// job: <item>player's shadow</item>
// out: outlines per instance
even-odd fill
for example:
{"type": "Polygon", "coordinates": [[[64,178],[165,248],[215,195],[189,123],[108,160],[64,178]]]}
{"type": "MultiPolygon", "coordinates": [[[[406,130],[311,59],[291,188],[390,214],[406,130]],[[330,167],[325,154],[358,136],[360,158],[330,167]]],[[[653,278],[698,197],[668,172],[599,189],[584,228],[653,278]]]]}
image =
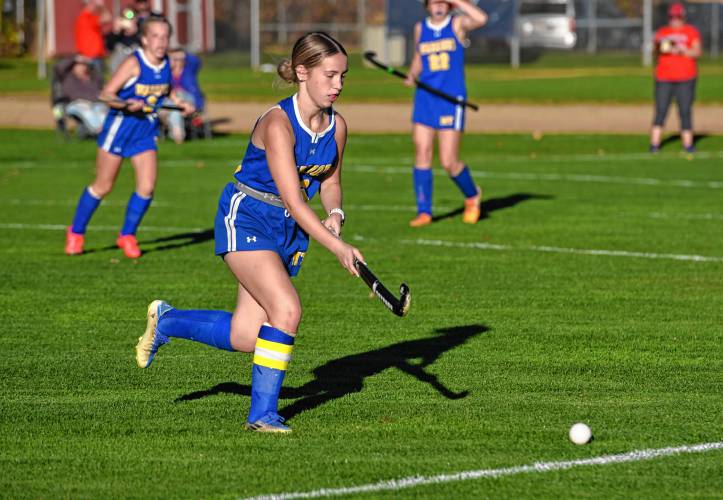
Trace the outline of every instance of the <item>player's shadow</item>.
{"type": "MultiPolygon", "coordinates": [[[[660,145],[661,150],[667,145],[675,142],[679,142],[682,140],[678,134],[672,134],[674,135],[669,135],[662,139],[660,145]]],[[[694,134],[693,145],[697,147],[700,142],[708,138],[708,134],[694,134]]]]}
{"type": "MultiPolygon", "coordinates": [[[[516,193],[508,196],[483,200],[480,205],[481,213],[480,220],[488,218],[489,214],[495,211],[513,207],[518,204],[531,199],[540,199],[547,200],[555,198],[550,195],[543,195],[527,193],[516,193]]],[[[455,217],[463,213],[465,207],[460,207],[449,212],[434,216],[432,220],[435,222],[455,217]]]]}
{"type": "Polygon", "coordinates": [[[143,241],[139,242],[144,254],[175,249],[206,242],[214,239],[214,228],[201,231],[190,231],[143,241]],[[146,249],[147,245],[157,244],[161,245],[146,249]]]}
{"type": "MultiPolygon", "coordinates": [[[[436,336],[397,343],[383,348],[335,359],[313,370],[314,379],[299,387],[283,387],[279,399],[297,399],[279,411],[286,418],[290,418],[302,412],[314,409],[328,402],[362,390],[366,378],[376,375],[387,369],[396,368],[429,385],[445,398],[453,400],[464,398],[469,394],[468,390],[456,392],[444,385],[436,375],[424,369],[430,366],[443,354],[465,343],[472,338],[490,330],[486,326],[476,324],[472,325],[435,329],[436,336]]],[[[179,397],[176,402],[190,401],[224,393],[250,396],[251,389],[250,385],[227,382],[215,386],[207,390],[193,392],[179,397]]]]}
{"type": "MultiPolygon", "coordinates": [[[[138,241],[144,255],[155,252],[169,250],[206,242],[214,239],[214,229],[208,229],[201,231],[190,231],[153,239],[138,241]],[[161,243],[161,245],[150,248],[146,246],[161,243]]],[[[103,247],[86,249],[83,254],[88,254],[119,250],[117,245],[110,245],[103,247]]]]}

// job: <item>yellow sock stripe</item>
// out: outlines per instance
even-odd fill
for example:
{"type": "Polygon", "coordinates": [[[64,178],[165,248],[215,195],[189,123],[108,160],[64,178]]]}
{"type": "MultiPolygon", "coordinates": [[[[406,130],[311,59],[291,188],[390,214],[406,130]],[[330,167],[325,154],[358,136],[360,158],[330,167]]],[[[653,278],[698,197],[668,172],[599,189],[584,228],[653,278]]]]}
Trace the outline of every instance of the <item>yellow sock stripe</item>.
{"type": "Polygon", "coordinates": [[[258,347],[272,351],[284,354],[291,354],[293,346],[269,341],[259,338],[256,341],[256,347],[258,347]]]}
{"type": "Polygon", "coordinates": [[[262,366],[279,370],[286,371],[289,363],[288,361],[281,361],[272,359],[255,354],[253,359],[253,363],[262,366]]]}

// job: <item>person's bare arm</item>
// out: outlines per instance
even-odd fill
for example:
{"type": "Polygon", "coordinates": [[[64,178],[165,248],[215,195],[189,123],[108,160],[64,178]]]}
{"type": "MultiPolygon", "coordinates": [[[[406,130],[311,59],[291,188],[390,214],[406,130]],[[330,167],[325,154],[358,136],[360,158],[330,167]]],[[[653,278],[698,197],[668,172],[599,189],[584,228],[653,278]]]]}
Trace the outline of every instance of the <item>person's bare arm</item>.
{"type": "Polygon", "coordinates": [[[335,116],[336,123],[335,136],[337,147],[337,163],[331,174],[324,178],[321,183],[320,192],[320,200],[327,216],[322,222],[327,229],[337,236],[341,235],[341,231],[343,222],[341,214],[336,213],[330,214],[330,211],[335,208],[342,208],[342,202],[341,171],[347,135],[347,130],[346,123],[341,115],[337,114],[335,116]]]}
{"type": "Polygon", "coordinates": [[[141,110],[145,104],[143,100],[137,99],[129,99],[124,101],[119,98],[117,94],[130,79],[138,77],[140,73],[140,68],[137,61],[134,57],[128,57],[119,67],[102,89],[100,99],[105,102],[111,107],[118,109],[125,109],[130,112],[136,112],[141,110]]]}
{"type": "Polygon", "coordinates": [[[412,87],[415,85],[415,81],[421,72],[422,70],[422,63],[421,56],[417,48],[421,32],[421,23],[416,23],[414,27],[414,41],[415,51],[409,70],[407,78],[405,80],[405,85],[412,87]]]}
{"type": "Polygon", "coordinates": [[[270,172],[287,210],[301,228],[335,255],[343,266],[353,275],[358,276],[358,272],[354,264],[355,259],[364,260],[362,254],[354,247],[347,244],[328,230],[303,198],[301,192],[294,154],[294,137],[292,128],[284,112],[280,110],[273,110],[262,119],[254,134],[257,141],[262,142],[262,146],[265,150],[270,172]]]}
{"type": "Polygon", "coordinates": [[[448,0],[452,7],[460,10],[463,15],[454,18],[455,25],[453,27],[455,32],[460,39],[466,38],[467,33],[483,26],[487,23],[488,17],[484,11],[475,5],[465,0],[448,0]]]}
{"type": "Polygon", "coordinates": [[[692,42],[691,48],[683,48],[680,53],[685,56],[696,59],[702,55],[702,48],[701,43],[699,39],[692,42]]]}

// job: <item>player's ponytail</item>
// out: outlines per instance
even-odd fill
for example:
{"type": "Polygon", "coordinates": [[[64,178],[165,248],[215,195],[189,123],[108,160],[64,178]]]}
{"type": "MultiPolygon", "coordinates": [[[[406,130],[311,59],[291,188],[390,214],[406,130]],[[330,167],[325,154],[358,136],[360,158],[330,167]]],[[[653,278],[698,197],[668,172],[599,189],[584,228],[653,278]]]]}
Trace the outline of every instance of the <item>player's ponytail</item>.
{"type": "Polygon", "coordinates": [[[320,64],[324,58],[340,53],[346,56],[347,54],[343,46],[338,41],[328,34],[323,32],[311,32],[303,36],[297,40],[293,47],[291,59],[285,59],[277,66],[277,71],[281,79],[288,83],[298,83],[299,81],[296,72],[296,67],[302,65],[308,70],[320,64]]]}
{"type": "Polygon", "coordinates": [[[277,72],[279,76],[284,82],[288,83],[292,83],[296,82],[296,76],[292,66],[292,63],[290,59],[284,59],[278,64],[277,68],[277,72]]]}

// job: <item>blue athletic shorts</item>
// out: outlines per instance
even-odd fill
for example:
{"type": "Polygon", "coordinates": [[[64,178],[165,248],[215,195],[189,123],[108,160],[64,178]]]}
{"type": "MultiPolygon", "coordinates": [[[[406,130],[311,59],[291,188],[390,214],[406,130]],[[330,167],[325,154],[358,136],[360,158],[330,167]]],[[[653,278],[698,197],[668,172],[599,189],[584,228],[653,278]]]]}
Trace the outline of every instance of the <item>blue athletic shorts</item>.
{"type": "Polygon", "coordinates": [[[303,259],[309,245],[309,237],[284,208],[271,205],[251,197],[237,190],[235,183],[228,183],[221,194],[215,222],[215,253],[222,257],[229,252],[244,251],[267,250],[276,252],[285,266],[290,277],[297,275],[301,267],[303,259]]]}
{"type": "Polygon", "coordinates": [[[418,88],[415,93],[412,122],[421,124],[436,129],[447,129],[463,131],[465,122],[465,111],[464,106],[454,103],[418,88]]]}
{"type": "Polygon", "coordinates": [[[149,119],[149,115],[138,116],[120,113],[108,115],[104,123],[103,129],[97,140],[98,147],[112,154],[126,158],[131,157],[148,150],[157,150],[157,138],[159,131],[158,118],[149,119]]]}

